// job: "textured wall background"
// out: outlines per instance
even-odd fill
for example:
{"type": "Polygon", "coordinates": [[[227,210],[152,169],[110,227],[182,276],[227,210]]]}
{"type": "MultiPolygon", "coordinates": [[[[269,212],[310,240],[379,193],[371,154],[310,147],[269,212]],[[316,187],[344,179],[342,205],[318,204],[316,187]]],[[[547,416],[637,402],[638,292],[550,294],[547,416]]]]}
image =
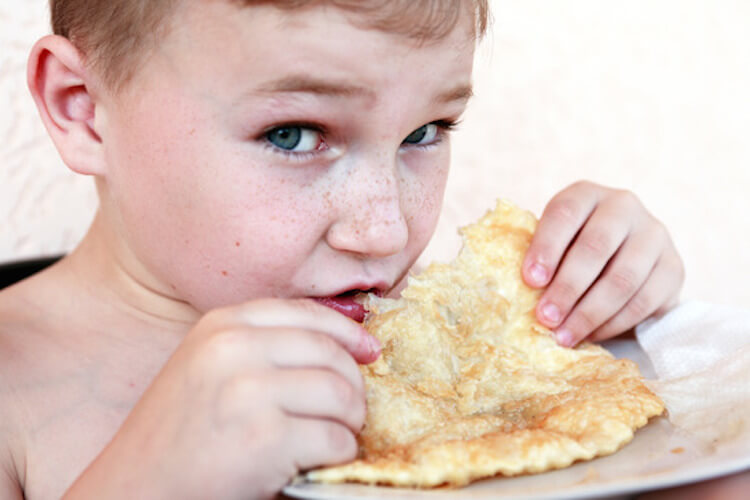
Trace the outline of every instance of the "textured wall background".
{"type": "Polygon", "coordinates": [[[55,254],[68,250],[83,236],[97,203],[92,180],[74,175],[61,162],[41,123],[25,82],[26,60],[30,49],[36,39],[48,32],[47,2],[43,0],[0,0],[0,262],[25,257],[55,254]]]}
{"type": "MultiPolygon", "coordinates": [[[[750,306],[750,261],[746,249],[750,247],[750,196],[750,96],[750,3],[745,0],[566,0],[492,0],[496,20],[491,37],[483,45],[477,58],[476,95],[455,140],[454,161],[442,222],[423,260],[450,258],[458,245],[454,227],[474,219],[503,195],[539,214],[547,200],[568,183],[584,178],[633,190],[671,230],[689,270],[684,297],[750,306]]],[[[60,162],[38,119],[25,86],[25,60],[34,40],[47,32],[46,0],[0,0],[0,261],[67,251],[82,237],[96,206],[92,180],[73,176],[60,162]]]]}

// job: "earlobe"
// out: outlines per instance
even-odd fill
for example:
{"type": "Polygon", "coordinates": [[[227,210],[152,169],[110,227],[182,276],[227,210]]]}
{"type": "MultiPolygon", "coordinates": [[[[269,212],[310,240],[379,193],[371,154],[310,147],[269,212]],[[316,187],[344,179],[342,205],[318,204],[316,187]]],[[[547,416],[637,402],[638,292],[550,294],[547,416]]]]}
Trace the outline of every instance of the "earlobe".
{"type": "Polygon", "coordinates": [[[86,175],[104,175],[102,139],[95,129],[95,118],[96,104],[87,81],[87,73],[82,56],[68,39],[51,34],[39,40],[32,49],[28,63],[27,82],[43,122],[64,162],[74,171],[86,175]]]}

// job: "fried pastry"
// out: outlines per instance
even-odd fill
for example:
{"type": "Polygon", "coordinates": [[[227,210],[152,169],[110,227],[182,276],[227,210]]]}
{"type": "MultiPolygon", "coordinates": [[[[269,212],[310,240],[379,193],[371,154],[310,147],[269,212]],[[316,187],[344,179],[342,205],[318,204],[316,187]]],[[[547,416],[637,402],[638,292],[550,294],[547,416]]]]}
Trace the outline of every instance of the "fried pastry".
{"type": "Polygon", "coordinates": [[[307,479],[318,482],[356,482],[410,487],[461,486],[487,476],[537,473],[615,452],[632,439],[634,431],[665,410],[661,400],[645,386],[634,362],[616,359],[601,346],[585,343],[574,349],[559,347],[550,331],[536,322],[534,310],[541,292],[527,287],[521,279],[521,263],[537,223],[533,215],[504,201],[474,224],[460,230],[465,243],[457,258],[449,264],[433,264],[420,274],[409,278],[409,284],[398,300],[370,296],[366,299],[369,312],[365,327],[383,343],[382,356],[373,364],[361,367],[367,390],[368,417],[359,438],[360,456],[351,463],[307,472],[307,479]]]}

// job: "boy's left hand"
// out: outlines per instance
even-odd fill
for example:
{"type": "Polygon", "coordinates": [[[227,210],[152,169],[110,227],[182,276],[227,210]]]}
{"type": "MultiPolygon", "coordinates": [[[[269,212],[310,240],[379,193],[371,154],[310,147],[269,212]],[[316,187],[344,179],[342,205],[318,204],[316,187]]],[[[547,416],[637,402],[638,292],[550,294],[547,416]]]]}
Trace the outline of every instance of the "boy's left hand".
{"type": "Polygon", "coordinates": [[[554,330],[559,344],[573,347],[584,339],[604,340],[630,329],[651,315],[660,313],[677,304],[680,289],[684,280],[684,266],[664,225],[652,216],[631,192],[613,189],[587,182],[579,182],[568,187],[553,197],[545,209],[523,263],[523,276],[526,283],[535,288],[547,287],[540,300],[536,312],[539,322],[554,330]]]}

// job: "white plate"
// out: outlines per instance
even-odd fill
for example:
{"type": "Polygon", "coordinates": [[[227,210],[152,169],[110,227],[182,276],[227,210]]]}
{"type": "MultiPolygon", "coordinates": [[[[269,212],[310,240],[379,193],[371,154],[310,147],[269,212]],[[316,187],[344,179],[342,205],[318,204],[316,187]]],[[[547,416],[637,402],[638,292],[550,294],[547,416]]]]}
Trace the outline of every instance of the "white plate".
{"type": "MultiPolygon", "coordinates": [[[[307,483],[294,484],[285,488],[283,494],[293,498],[322,500],[367,499],[444,499],[467,500],[491,498],[536,499],[553,499],[617,497],[640,491],[656,489],[703,480],[740,471],[750,468],[750,432],[739,430],[735,439],[727,439],[728,429],[714,428],[715,439],[710,441],[696,439],[674,427],[665,416],[652,421],[637,432],[633,441],[613,455],[579,463],[567,468],[534,475],[506,478],[493,478],[477,482],[460,489],[417,490],[349,484],[334,485],[307,483]]],[[[647,358],[634,339],[610,341],[605,346],[617,356],[633,359],[647,378],[653,377],[653,371],[647,358]]]]}

